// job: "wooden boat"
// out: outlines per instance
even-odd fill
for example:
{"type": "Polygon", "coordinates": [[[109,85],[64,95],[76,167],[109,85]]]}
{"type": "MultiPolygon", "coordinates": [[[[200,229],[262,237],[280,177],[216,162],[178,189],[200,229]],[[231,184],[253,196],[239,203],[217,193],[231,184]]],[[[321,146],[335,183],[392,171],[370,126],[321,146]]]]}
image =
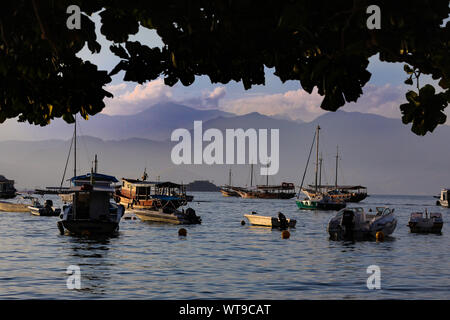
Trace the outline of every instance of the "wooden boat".
{"type": "Polygon", "coordinates": [[[0,199],[10,199],[15,197],[16,195],[16,191],[17,191],[14,187],[14,180],[11,180],[7,179],[2,175],[0,175],[0,199]]]}
{"type": "Polygon", "coordinates": [[[0,212],[29,212],[28,206],[30,206],[26,204],[16,203],[14,203],[4,201],[0,201],[0,212]]]}
{"type": "Polygon", "coordinates": [[[320,169],[321,167],[322,159],[319,159],[319,134],[320,126],[317,126],[315,134],[313,138],[313,142],[311,146],[308,158],[305,168],[302,180],[299,193],[302,192],[308,197],[302,200],[301,201],[298,194],[296,202],[297,207],[301,210],[339,210],[346,207],[345,201],[339,199],[333,198],[327,193],[319,190],[321,175],[318,184],[319,161],[320,163],[320,169]],[[303,188],[303,184],[307,170],[312,150],[315,142],[316,144],[316,155],[315,178],[314,190],[303,188]]]}
{"type": "Polygon", "coordinates": [[[408,224],[411,233],[433,233],[440,234],[443,226],[443,221],[441,213],[430,213],[428,217],[428,214],[426,210],[424,218],[422,212],[415,212],[411,213],[410,220],[409,218],[408,224]]]}
{"type": "Polygon", "coordinates": [[[256,188],[243,189],[235,191],[243,198],[250,198],[255,199],[253,198],[270,199],[290,199],[296,196],[295,187],[294,183],[288,183],[284,182],[280,185],[257,185],[256,188]]]}
{"type": "Polygon", "coordinates": [[[232,183],[232,171],[230,166],[229,173],[229,178],[228,185],[223,185],[225,186],[220,187],[220,191],[224,197],[240,197],[240,194],[236,191],[242,188],[233,186],[232,183]]]}
{"type": "Polygon", "coordinates": [[[281,213],[278,214],[278,217],[274,217],[257,215],[252,213],[253,214],[248,214],[243,216],[248,220],[251,225],[268,227],[275,228],[279,228],[283,229],[290,228],[295,228],[296,222],[296,220],[292,219],[288,219],[281,213]]]}
{"type": "Polygon", "coordinates": [[[135,209],[131,210],[137,217],[143,221],[150,222],[157,222],[175,224],[201,224],[201,217],[197,216],[194,209],[189,208],[186,210],[182,209],[181,211],[176,209],[172,210],[158,209],[159,210],[139,209],[135,209]]]}
{"type": "Polygon", "coordinates": [[[120,189],[116,191],[115,195],[116,201],[125,206],[126,209],[145,209],[156,210],[165,207],[170,207],[176,209],[188,203],[193,197],[191,199],[186,195],[184,186],[170,182],[155,182],[142,180],[138,180],[126,178],[122,178],[122,185],[120,189]]]}
{"type": "Polygon", "coordinates": [[[61,212],[61,208],[55,208],[54,209],[52,200],[46,200],[44,205],[42,205],[36,198],[32,198],[32,205],[27,208],[30,210],[31,214],[38,216],[59,216],[61,212]]]}
{"type": "Polygon", "coordinates": [[[331,218],[327,226],[327,230],[332,240],[371,240],[376,239],[377,232],[382,232],[384,236],[390,236],[394,231],[398,222],[394,214],[394,210],[387,207],[376,207],[376,214],[366,213],[363,208],[355,207],[357,208],[346,208],[339,211],[335,216],[331,218]]]}
{"type": "Polygon", "coordinates": [[[220,187],[220,191],[224,197],[240,197],[239,193],[235,190],[233,189],[234,187],[226,185],[227,186],[224,186],[220,187]]]}

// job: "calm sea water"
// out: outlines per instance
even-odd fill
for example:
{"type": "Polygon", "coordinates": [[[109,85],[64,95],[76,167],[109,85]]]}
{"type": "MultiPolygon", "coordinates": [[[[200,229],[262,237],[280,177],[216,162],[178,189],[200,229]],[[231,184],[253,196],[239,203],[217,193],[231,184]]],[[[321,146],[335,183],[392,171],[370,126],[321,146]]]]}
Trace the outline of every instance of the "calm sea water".
{"type": "MultiPolygon", "coordinates": [[[[384,205],[394,208],[398,219],[397,228],[392,237],[384,242],[364,242],[350,243],[329,241],[326,230],[327,222],[334,213],[301,211],[297,209],[294,200],[258,200],[221,197],[220,193],[194,193],[195,201],[191,205],[203,219],[202,225],[186,226],[188,233],[186,238],[177,236],[180,226],[145,223],[139,220],[121,220],[119,236],[105,239],[92,239],[59,235],[56,217],[35,217],[28,213],[0,213],[0,299],[277,299],[448,299],[450,295],[450,210],[435,206],[435,198],[422,196],[371,196],[358,205],[366,208],[384,205]],[[279,211],[297,220],[297,229],[291,229],[291,238],[282,240],[280,231],[240,224],[244,214],[252,211],[267,215],[275,215],[279,211]],[[444,223],[442,235],[411,234],[406,226],[410,212],[425,210],[443,213],[444,223]],[[81,272],[81,290],[69,290],[66,285],[67,277],[66,270],[69,265],[79,265],[81,272]],[[366,285],[369,265],[378,265],[381,270],[381,290],[369,290],[366,285]]],[[[50,196],[57,203],[58,198],[50,196]]]]}

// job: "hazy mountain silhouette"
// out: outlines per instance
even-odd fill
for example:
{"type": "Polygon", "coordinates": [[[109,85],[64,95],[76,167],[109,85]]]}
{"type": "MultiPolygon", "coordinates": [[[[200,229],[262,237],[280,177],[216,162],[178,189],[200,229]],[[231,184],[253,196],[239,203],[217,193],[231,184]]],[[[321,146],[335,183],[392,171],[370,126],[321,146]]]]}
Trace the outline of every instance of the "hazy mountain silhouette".
{"type": "MultiPolygon", "coordinates": [[[[269,183],[289,181],[299,184],[305,167],[315,128],[319,124],[322,129],[320,133],[320,150],[323,156],[323,183],[334,183],[336,145],[339,145],[340,165],[338,171],[338,182],[342,184],[361,184],[369,187],[369,193],[386,194],[438,194],[441,187],[450,186],[450,173],[447,168],[450,157],[450,150],[446,147],[450,131],[450,127],[445,125],[438,127],[433,133],[423,137],[418,137],[411,132],[409,127],[402,124],[400,119],[392,119],[370,114],[338,111],[326,113],[312,122],[306,123],[276,119],[256,113],[239,116],[216,117],[203,123],[203,130],[210,128],[224,129],[231,128],[263,128],[280,130],[280,169],[279,174],[269,179],[269,183]]],[[[169,141],[169,132],[165,141],[156,141],[142,138],[124,139],[101,139],[89,137],[79,138],[78,148],[79,162],[83,172],[89,171],[91,162],[95,153],[99,155],[100,171],[120,177],[140,177],[145,167],[150,174],[150,179],[172,180],[178,182],[189,182],[193,180],[210,180],[217,184],[227,183],[230,165],[173,165],[170,156],[172,147],[177,143],[169,141]]],[[[60,182],[70,143],[69,140],[48,140],[35,142],[0,141],[0,173],[16,180],[19,187],[27,187],[56,185],[60,182]]],[[[233,165],[232,169],[233,173],[233,184],[240,185],[248,184],[250,180],[249,165],[233,165]]],[[[305,183],[311,183],[313,178],[315,155],[312,154],[305,183]]],[[[260,176],[255,178],[257,183],[265,183],[265,177],[260,176]]],[[[68,176],[72,174],[72,158],[69,163],[68,176]]],[[[179,126],[193,120],[191,116],[187,122],[178,122],[179,126]]],[[[203,147],[210,143],[204,142],[203,147]]]]}
{"type": "MultiPolygon", "coordinates": [[[[79,120],[79,131],[83,134],[108,140],[113,139],[126,139],[136,137],[157,140],[163,140],[167,138],[173,130],[180,127],[192,129],[193,120],[201,120],[206,121],[221,116],[225,117],[231,114],[218,110],[200,110],[174,103],[169,102],[157,104],[139,113],[132,115],[113,115],[99,114],[92,117],[87,121],[83,120],[79,120]]],[[[66,139],[70,139],[73,133],[73,125],[67,123],[60,119],[56,119],[49,125],[45,127],[33,126],[26,123],[19,123],[15,119],[11,119],[0,125],[0,140],[34,140],[52,139],[56,137],[66,139]]]]}

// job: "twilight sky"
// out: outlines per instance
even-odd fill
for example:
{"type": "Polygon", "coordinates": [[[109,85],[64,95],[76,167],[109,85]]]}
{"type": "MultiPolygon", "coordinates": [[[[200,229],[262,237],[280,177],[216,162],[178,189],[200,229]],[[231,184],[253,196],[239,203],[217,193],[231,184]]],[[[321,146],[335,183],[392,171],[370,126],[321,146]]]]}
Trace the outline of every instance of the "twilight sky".
{"type": "MultiPolygon", "coordinates": [[[[105,100],[106,107],[102,112],[108,114],[135,114],[159,102],[174,101],[199,109],[217,109],[241,115],[254,111],[267,115],[296,120],[310,121],[327,112],[319,108],[323,98],[314,91],[311,95],[302,90],[298,81],[289,81],[283,84],[273,73],[274,69],[266,69],[266,86],[253,86],[251,90],[244,90],[242,83],[231,82],[227,84],[211,84],[207,76],[197,77],[195,82],[189,87],[185,87],[179,82],[174,87],[165,86],[162,78],[141,85],[130,82],[123,82],[123,72],[114,76],[111,84],[107,86],[107,90],[114,94],[114,98],[105,100]]],[[[370,59],[369,70],[372,74],[370,81],[363,89],[364,94],[357,102],[345,105],[341,110],[376,114],[391,118],[401,118],[399,105],[406,101],[404,95],[410,87],[403,84],[406,77],[402,64],[381,63],[376,55],[370,59]]],[[[79,56],[96,64],[101,69],[110,71],[120,61],[109,50],[110,43],[99,32],[99,17],[96,13],[94,17],[97,27],[97,33],[102,49],[101,54],[91,55],[86,47],[80,52],[79,56]]],[[[162,47],[162,43],[155,31],[141,28],[138,34],[129,38],[152,47],[158,46],[162,47]]],[[[432,83],[431,78],[421,77],[421,84],[432,83]]]]}

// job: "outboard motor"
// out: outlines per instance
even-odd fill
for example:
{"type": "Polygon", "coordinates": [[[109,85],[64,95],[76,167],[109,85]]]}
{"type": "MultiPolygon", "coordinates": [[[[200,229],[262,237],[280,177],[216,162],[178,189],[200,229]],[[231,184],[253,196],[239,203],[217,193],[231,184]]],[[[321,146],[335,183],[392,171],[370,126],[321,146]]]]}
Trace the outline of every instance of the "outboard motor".
{"type": "Polygon", "coordinates": [[[194,209],[190,208],[187,208],[186,211],[186,215],[189,220],[194,223],[201,223],[201,221],[200,217],[197,216],[194,209]]]}
{"type": "Polygon", "coordinates": [[[353,211],[349,210],[346,210],[343,212],[342,225],[345,229],[344,236],[345,239],[349,239],[349,240],[353,239],[353,234],[355,223],[354,219],[355,215],[353,211]]]}
{"type": "Polygon", "coordinates": [[[288,227],[288,223],[286,217],[280,212],[278,212],[278,217],[280,224],[280,229],[283,230],[287,229],[288,227]]]}

